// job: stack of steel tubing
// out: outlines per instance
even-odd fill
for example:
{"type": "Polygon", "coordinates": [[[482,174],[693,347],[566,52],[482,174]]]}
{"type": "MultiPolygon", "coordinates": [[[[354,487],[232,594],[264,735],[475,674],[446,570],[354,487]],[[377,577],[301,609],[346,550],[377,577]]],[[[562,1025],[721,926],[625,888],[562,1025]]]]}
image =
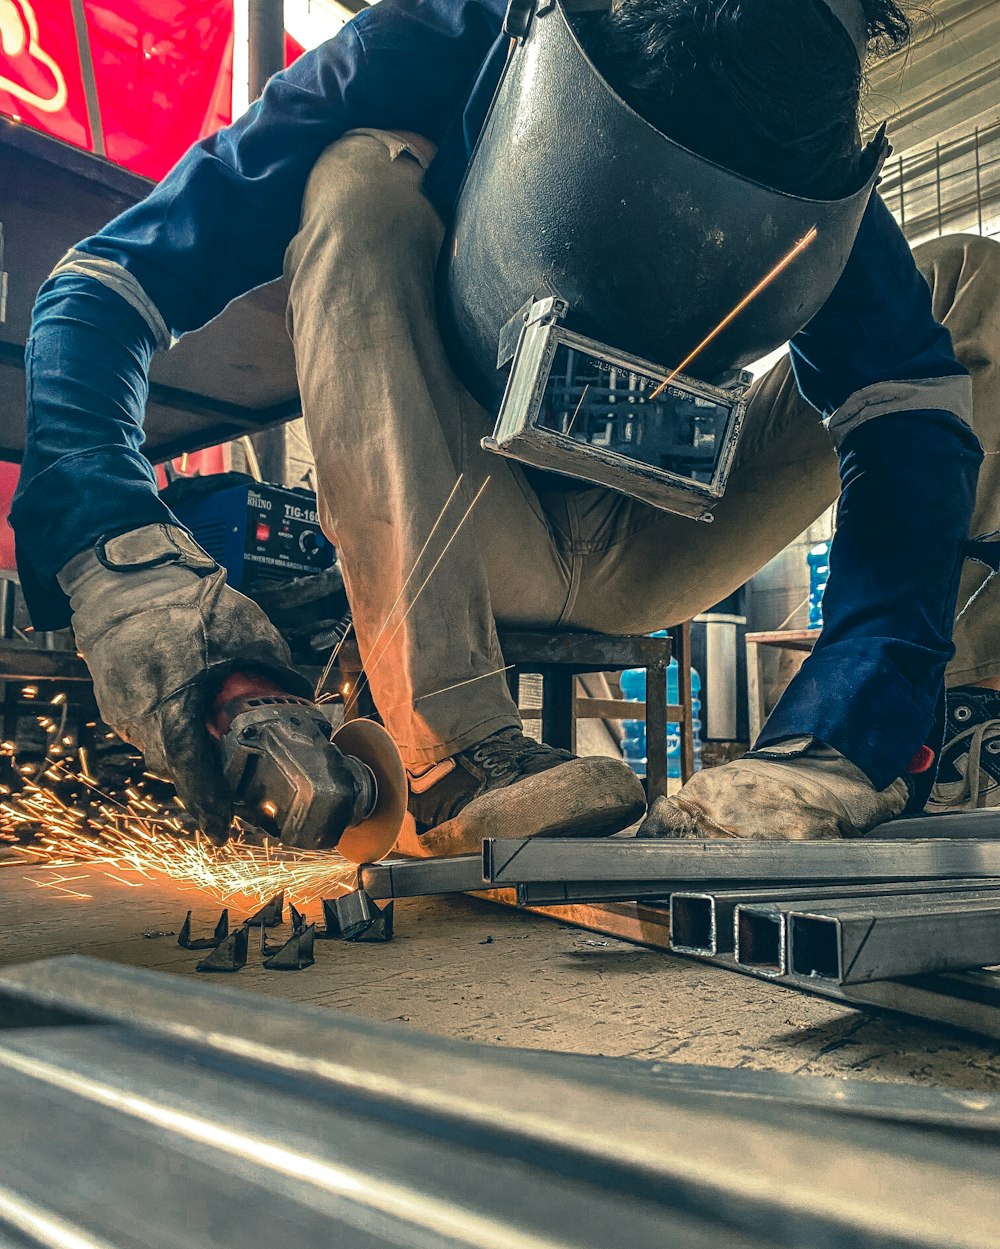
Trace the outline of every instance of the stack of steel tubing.
{"type": "MultiPolygon", "coordinates": [[[[484,844],[484,877],[493,887],[515,883],[522,905],[549,905],[568,901],[670,898],[672,950],[712,958],[732,953],[738,967],[756,974],[844,986],[1000,964],[1000,839],[937,836],[933,838],[803,842],[714,840],[592,841],[493,840],[484,844]]],[[[974,825],[993,832],[1000,815],[974,825]]],[[[911,829],[930,823],[911,821],[911,829]]]]}

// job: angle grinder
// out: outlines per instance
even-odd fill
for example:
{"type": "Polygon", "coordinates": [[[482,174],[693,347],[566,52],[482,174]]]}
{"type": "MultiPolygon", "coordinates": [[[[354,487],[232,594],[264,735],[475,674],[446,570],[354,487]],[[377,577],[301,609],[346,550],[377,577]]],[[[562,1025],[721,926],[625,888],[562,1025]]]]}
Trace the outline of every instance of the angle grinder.
{"type": "Polygon", "coordinates": [[[335,732],[319,708],[307,699],[287,694],[266,677],[237,672],[229,675],[217,694],[209,729],[219,742],[225,778],[233,794],[238,814],[292,848],[311,850],[334,849],[357,864],[384,859],[397,840],[406,812],[407,785],[402,761],[388,732],[374,721],[359,719],[348,722],[335,732]]]}

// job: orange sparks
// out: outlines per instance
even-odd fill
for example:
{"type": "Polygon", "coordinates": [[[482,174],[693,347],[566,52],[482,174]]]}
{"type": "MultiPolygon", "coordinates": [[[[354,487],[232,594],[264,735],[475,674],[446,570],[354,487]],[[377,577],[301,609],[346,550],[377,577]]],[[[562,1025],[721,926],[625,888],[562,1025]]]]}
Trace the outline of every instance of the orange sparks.
{"type": "Polygon", "coordinates": [[[32,883],[62,895],[85,900],[92,896],[74,886],[98,873],[130,888],[163,878],[224,903],[258,907],[280,890],[301,909],[318,900],[356,887],[357,867],[334,852],[291,851],[272,843],[253,845],[238,835],[219,848],[185,830],[177,816],[138,792],[141,785],[128,788],[128,805],[98,791],[89,776],[71,772],[62,760],[47,770],[48,778],[81,783],[95,795],[90,809],[70,805],[39,781],[28,781],[21,793],[0,800],[0,834],[30,840],[8,847],[28,859],[32,883]]]}
{"type": "Polygon", "coordinates": [[[679,374],[683,372],[694,359],[768,286],[814,241],[818,234],[817,226],[813,226],[801,240],[778,263],[719,323],[650,395],[649,400],[653,401],[659,397],[679,374]]]}

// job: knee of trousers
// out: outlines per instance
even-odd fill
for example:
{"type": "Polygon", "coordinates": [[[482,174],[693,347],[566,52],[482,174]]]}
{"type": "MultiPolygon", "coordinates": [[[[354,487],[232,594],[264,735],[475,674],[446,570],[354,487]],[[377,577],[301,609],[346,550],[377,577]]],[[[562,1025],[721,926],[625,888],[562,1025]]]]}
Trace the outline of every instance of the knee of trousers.
{"type": "Polygon", "coordinates": [[[325,150],[314,165],[304,193],[300,227],[286,254],[285,273],[291,279],[304,264],[322,269],[346,269],[378,270],[389,275],[422,260],[435,262],[444,233],[442,222],[421,189],[427,148],[418,155],[406,143],[387,133],[383,139],[375,132],[350,133],[325,150]]]}
{"type": "Polygon", "coordinates": [[[930,240],[914,247],[914,259],[935,293],[935,314],[940,316],[944,309],[938,307],[941,294],[953,298],[956,287],[965,285],[973,279],[989,282],[991,291],[1000,288],[1000,242],[992,238],[967,234],[956,234],[930,240]]]}

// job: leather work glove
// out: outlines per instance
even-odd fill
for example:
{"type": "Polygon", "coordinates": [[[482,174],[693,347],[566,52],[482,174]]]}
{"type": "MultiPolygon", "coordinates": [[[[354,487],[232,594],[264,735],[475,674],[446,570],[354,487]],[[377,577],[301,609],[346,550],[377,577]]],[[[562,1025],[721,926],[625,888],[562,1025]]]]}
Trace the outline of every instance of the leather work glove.
{"type": "Polygon", "coordinates": [[[636,836],[643,838],[727,838],[807,840],[857,837],[901,813],[907,802],[910,789],[902,776],[883,791],[877,791],[862,771],[835,750],[811,738],[796,738],[718,767],[699,772],[672,798],[656,798],[636,836]]]}
{"type": "Polygon", "coordinates": [[[144,754],[148,770],[174,782],[184,806],[207,836],[220,843],[226,839],[232,820],[232,801],[207,724],[214,694],[231,671],[248,671],[272,677],[286,692],[311,694],[304,679],[292,670],[289,648],[258,606],[227,585],[224,571],[179,527],[156,523],[98,543],[74,557],[58,575],[60,585],[70,598],[75,639],[93,677],[96,700],[106,723],[144,754]]]}

